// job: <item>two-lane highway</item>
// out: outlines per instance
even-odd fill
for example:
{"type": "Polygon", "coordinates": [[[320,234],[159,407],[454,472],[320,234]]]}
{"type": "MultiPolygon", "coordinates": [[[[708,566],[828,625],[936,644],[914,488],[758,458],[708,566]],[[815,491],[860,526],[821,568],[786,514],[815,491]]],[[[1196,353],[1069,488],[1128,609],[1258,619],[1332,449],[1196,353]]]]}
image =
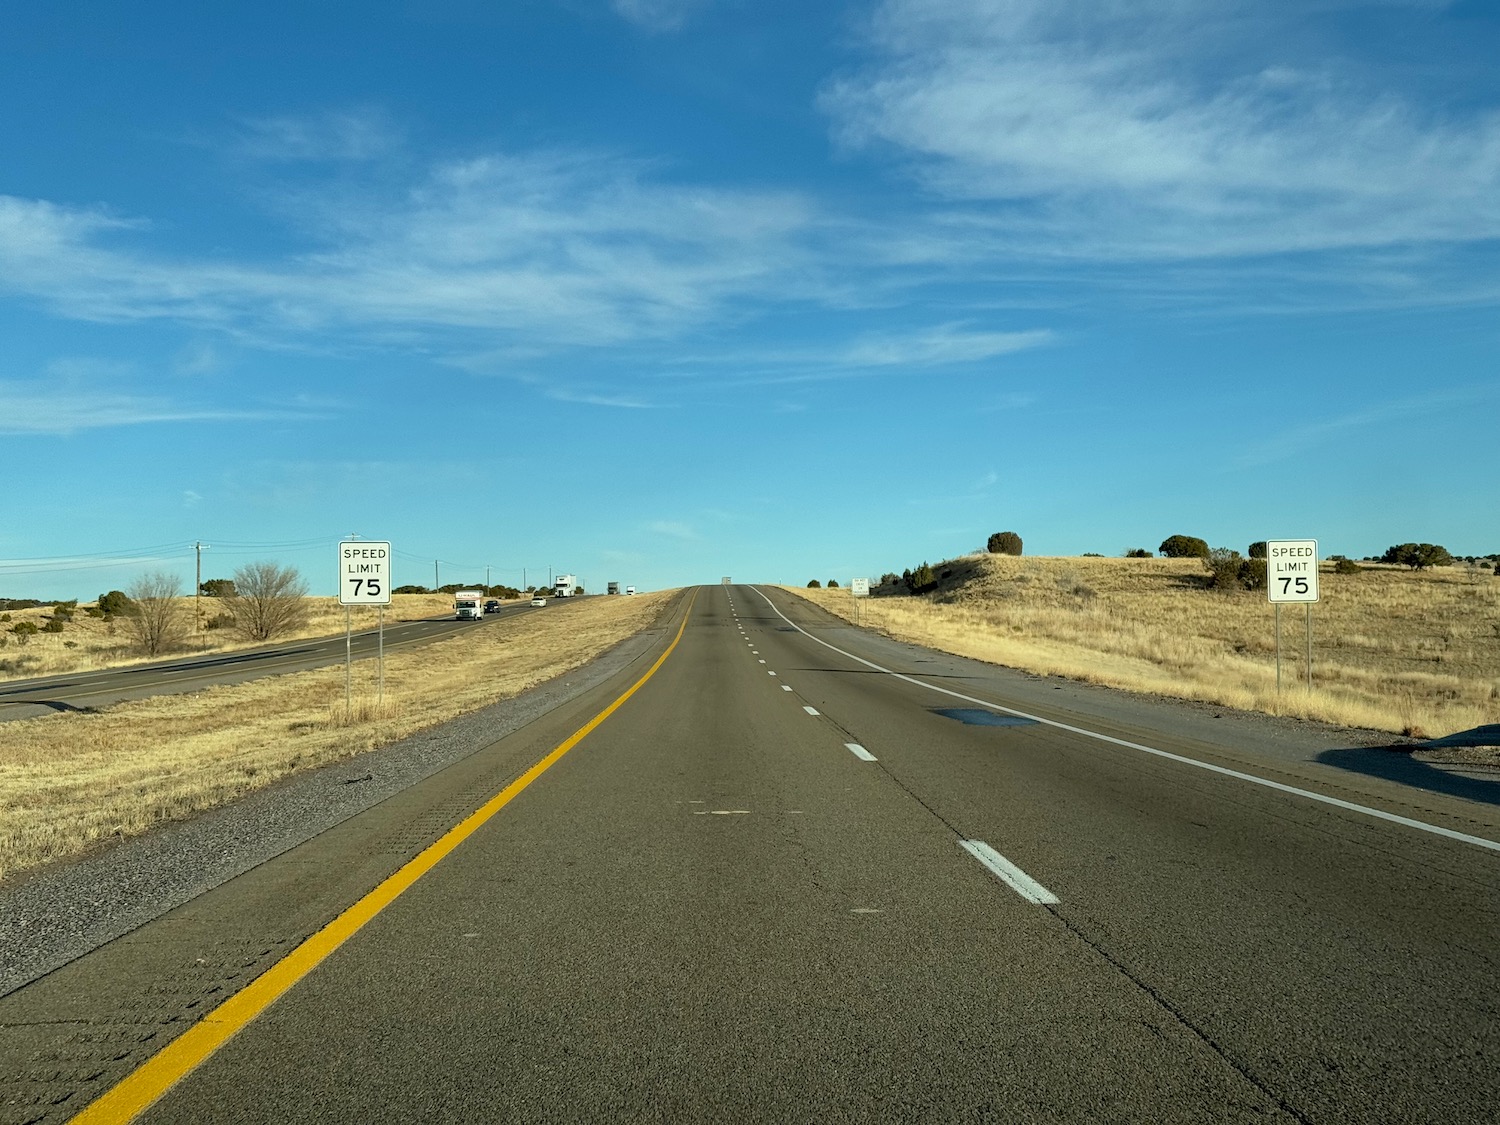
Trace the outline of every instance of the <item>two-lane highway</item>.
{"type": "MultiPolygon", "coordinates": [[[[171,659],[110,669],[0,682],[0,721],[27,719],[61,711],[82,711],[145,696],[196,691],[210,686],[235,683],[342,663],[346,656],[346,637],[336,636],[278,643],[247,650],[171,659]]],[[[459,621],[450,616],[386,625],[383,644],[388,652],[415,646],[533,610],[527,603],[511,605],[478,621],[459,621]]],[[[362,630],[351,637],[348,648],[354,659],[374,658],[380,639],[377,630],[362,630]]],[[[559,612],[566,603],[560,603],[548,612],[559,612]]]]}
{"type": "Polygon", "coordinates": [[[181,1122],[719,1120],[1492,1122],[1499,1095],[1500,862],[1494,810],[1436,797],[1420,818],[1397,790],[1374,781],[1337,786],[1315,767],[1253,760],[1243,749],[1000,697],[1005,678],[942,661],[893,667],[884,648],[793,597],[744,587],[706,587],[683,601],[658,650],[618,677],[444,772],[0,1001],[0,1086],[7,1122],[60,1122],[100,1098],[83,1121],[181,1122]]]}

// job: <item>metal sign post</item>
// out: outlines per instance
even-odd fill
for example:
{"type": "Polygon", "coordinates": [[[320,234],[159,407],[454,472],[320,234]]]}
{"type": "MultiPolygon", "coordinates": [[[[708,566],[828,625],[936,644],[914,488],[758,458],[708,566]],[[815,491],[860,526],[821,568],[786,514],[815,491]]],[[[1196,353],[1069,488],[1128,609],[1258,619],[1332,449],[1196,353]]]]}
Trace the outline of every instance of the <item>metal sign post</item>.
{"type": "Polygon", "coordinates": [[[855,599],[855,624],[859,627],[861,617],[860,600],[869,596],[869,579],[865,577],[857,577],[850,580],[850,592],[855,599]]]}
{"type": "Polygon", "coordinates": [[[346,718],[352,716],[352,654],[351,627],[352,605],[373,605],[379,607],[378,644],[379,684],[379,702],[383,703],[383,608],[391,603],[391,545],[389,541],[343,541],[339,545],[339,602],[346,607],[346,718]]]}
{"type": "Polygon", "coordinates": [[[1317,540],[1299,540],[1267,541],[1267,584],[1268,600],[1276,606],[1276,661],[1278,694],[1281,689],[1281,631],[1280,606],[1284,603],[1304,603],[1307,680],[1308,689],[1312,689],[1312,629],[1311,604],[1319,600],[1317,540]]]}

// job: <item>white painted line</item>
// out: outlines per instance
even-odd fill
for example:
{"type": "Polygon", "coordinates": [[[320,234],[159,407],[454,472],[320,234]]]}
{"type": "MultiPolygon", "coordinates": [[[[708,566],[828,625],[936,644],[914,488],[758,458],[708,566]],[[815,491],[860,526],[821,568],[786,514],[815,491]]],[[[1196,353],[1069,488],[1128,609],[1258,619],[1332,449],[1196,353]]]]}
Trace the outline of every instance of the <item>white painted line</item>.
{"type": "Polygon", "coordinates": [[[789,685],[782,685],[782,691],[790,692],[794,689],[789,685]]]}
{"type": "Polygon", "coordinates": [[[764,659],[760,659],[757,663],[764,665],[767,661],[764,659]]]}
{"type": "Polygon", "coordinates": [[[889,669],[841,649],[807,632],[780,612],[764,593],[756,589],[759,594],[787,624],[813,641],[855,662],[903,681],[944,695],[1085,737],[1282,792],[1309,800],[1500,853],[1500,842],[1482,838],[1231,769],[1028,713],[941,687],[889,669]]]}
{"type": "Polygon", "coordinates": [[[768,671],[768,675],[774,677],[778,674],[774,671],[768,671]]]}
{"type": "Polygon", "coordinates": [[[976,840],[961,841],[961,846],[1003,882],[1029,902],[1040,905],[1056,905],[1059,901],[1056,896],[984,842],[976,840]]]}
{"type": "Polygon", "coordinates": [[[818,716],[820,713],[813,707],[804,705],[803,710],[808,714],[812,716],[818,716]]]}
{"type": "Polygon", "coordinates": [[[846,748],[852,752],[857,757],[863,760],[872,762],[878,760],[869,751],[862,746],[856,743],[845,743],[846,748]]]}

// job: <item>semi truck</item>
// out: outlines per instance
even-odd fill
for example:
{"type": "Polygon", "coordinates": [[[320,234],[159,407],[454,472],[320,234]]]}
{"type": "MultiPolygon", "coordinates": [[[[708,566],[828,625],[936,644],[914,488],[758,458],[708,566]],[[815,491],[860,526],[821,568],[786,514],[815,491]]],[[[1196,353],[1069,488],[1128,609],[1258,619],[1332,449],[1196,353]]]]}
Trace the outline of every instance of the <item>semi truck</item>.
{"type": "Polygon", "coordinates": [[[554,597],[570,597],[575,595],[577,591],[577,581],[576,576],[569,574],[556,576],[554,587],[554,597]]]}
{"type": "Polygon", "coordinates": [[[612,595],[620,595],[620,583],[617,581],[610,581],[607,585],[607,594],[612,595]]]}
{"type": "Polygon", "coordinates": [[[483,604],[485,596],[484,591],[474,590],[461,590],[454,593],[454,605],[456,620],[481,620],[485,614],[483,604]]]}

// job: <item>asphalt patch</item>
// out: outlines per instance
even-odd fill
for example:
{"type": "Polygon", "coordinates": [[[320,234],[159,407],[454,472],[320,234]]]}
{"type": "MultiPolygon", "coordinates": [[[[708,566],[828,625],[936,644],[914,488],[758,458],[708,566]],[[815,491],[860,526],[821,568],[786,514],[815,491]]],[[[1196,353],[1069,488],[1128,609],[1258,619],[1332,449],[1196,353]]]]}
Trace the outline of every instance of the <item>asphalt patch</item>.
{"type": "Polygon", "coordinates": [[[981,708],[933,708],[933,713],[970,725],[981,726],[1008,727],[1036,725],[1037,720],[1016,716],[1003,714],[981,708]]]}

